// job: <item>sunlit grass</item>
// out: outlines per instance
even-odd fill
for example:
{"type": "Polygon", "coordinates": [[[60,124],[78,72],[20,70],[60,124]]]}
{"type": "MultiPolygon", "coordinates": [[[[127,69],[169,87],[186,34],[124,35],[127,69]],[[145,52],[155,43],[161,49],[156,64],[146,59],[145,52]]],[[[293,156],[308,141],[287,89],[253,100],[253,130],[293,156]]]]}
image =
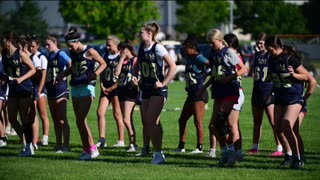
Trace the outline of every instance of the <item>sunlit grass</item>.
{"type": "MultiPolygon", "coordinates": [[[[305,168],[301,170],[280,169],[279,165],[283,158],[270,158],[269,154],[275,150],[275,144],[273,138],[271,128],[265,116],[263,123],[263,131],[260,145],[261,153],[255,156],[245,156],[243,162],[238,163],[232,168],[220,168],[216,166],[218,159],[206,159],[205,155],[208,151],[208,131],[207,127],[212,111],[212,101],[211,99],[204,117],[205,137],[204,154],[199,155],[191,155],[187,153],[192,151],[196,145],[196,136],[192,117],[188,124],[188,133],[186,145],[187,154],[179,154],[170,151],[178,146],[178,119],[181,112],[178,108],[182,108],[186,95],[183,82],[174,82],[169,85],[169,98],[165,105],[166,110],[161,113],[161,121],[164,129],[163,148],[166,158],[166,163],[158,166],[151,165],[151,156],[142,158],[135,157],[135,153],[127,153],[124,148],[117,149],[110,147],[117,142],[117,135],[115,122],[112,115],[112,111],[108,110],[106,114],[107,123],[106,138],[109,147],[100,150],[100,156],[95,160],[88,162],[79,161],[79,157],[82,151],[79,134],[76,127],[74,115],[72,108],[71,101],[68,102],[68,116],[71,128],[71,142],[72,152],[63,154],[56,154],[53,150],[55,140],[52,123],[50,132],[49,147],[41,147],[33,158],[21,158],[17,157],[20,146],[17,136],[9,136],[8,146],[0,149],[0,175],[1,179],[250,179],[318,179],[320,176],[320,142],[317,137],[320,135],[320,116],[319,112],[320,92],[319,87],[308,101],[308,113],[302,126],[301,131],[305,144],[307,162],[305,168]]],[[[243,149],[244,153],[251,148],[252,140],[252,116],[250,103],[252,88],[252,82],[251,78],[244,78],[243,84],[246,100],[240,116],[240,125],[243,137],[243,149]]],[[[95,141],[98,139],[98,133],[96,112],[98,100],[96,99],[92,105],[90,114],[88,118],[89,125],[93,134],[95,141]]],[[[137,132],[137,143],[141,148],[142,142],[142,131],[139,111],[134,111],[134,121],[137,132]]],[[[126,144],[128,139],[126,134],[126,144]]]]}

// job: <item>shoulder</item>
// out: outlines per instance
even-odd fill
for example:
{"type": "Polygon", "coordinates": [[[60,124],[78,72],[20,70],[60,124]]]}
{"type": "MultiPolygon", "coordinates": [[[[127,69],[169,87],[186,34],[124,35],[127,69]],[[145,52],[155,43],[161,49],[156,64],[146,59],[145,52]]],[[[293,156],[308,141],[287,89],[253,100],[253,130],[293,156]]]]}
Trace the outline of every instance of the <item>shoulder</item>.
{"type": "Polygon", "coordinates": [[[300,59],[297,57],[292,55],[288,57],[288,65],[291,65],[294,69],[298,68],[301,64],[300,59]]]}
{"type": "Polygon", "coordinates": [[[156,53],[162,57],[166,54],[168,53],[167,49],[162,45],[158,43],[155,45],[155,49],[156,53]]]}
{"type": "Polygon", "coordinates": [[[67,53],[61,50],[57,52],[59,54],[59,58],[61,58],[68,61],[72,59],[67,55],[67,53]]]}

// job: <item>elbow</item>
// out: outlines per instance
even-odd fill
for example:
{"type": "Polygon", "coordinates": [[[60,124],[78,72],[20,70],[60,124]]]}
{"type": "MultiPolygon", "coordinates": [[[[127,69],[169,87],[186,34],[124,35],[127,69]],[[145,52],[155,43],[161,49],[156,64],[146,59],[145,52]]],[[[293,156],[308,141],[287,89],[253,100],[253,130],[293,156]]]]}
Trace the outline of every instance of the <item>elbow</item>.
{"type": "Polygon", "coordinates": [[[107,64],[104,62],[99,65],[101,66],[103,70],[107,67],[107,64]]]}
{"type": "Polygon", "coordinates": [[[309,83],[314,86],[316,86],[317,82],[315,78],[311,77],[311,79],[309,83]]]}
{"type": "Polygon", "coordinates": [[[35,75],[37,71],[35,68],[33,68],[29,71],[31,72],[31,76],[35,75]]]}

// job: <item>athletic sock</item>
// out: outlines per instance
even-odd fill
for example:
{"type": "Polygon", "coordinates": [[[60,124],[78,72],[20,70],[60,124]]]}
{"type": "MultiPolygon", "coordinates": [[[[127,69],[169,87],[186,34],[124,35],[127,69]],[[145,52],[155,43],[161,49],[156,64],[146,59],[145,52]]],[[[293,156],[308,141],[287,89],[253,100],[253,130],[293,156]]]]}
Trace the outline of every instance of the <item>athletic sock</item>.
{"type": "Polygon", "coordinates": [[[277,145],[277,151],[282,152],[283,150],[282,145],[277,145]]]}
{"type": "Polygon", "coordinates": [[[0,139],[4,141],[5,143],[7,140],[6,136],[2,137],[0,137],[0,139]]]}
{"type": "Polygon", "coordinates": [[[97,149],[98,148],[94,145],[91,145],[90,148],[91,151],[96,151],[97,149]]]}
{"type": "Polygon", "coordinates": [[[253,144],[252,147],[252,149],[254,149],[258,150],[259,148],[259,144],[253,144]]]}
{"type": "Polygon", "coordinates": [[[234,144],[230,144],[229,146],[228,144],[228,149],[234,151],[235,149],[234,148],[234,144]]]}
{"type": "Polygon", "coordinates": [[[184,149],[185,145],[185,142],[180,141],[178,147],[180,149],[184,149]]]}
{"type": "Polygon", "coordinates": [[[201,151],[202,151],[203,145],[198,143],[196,148],[201,151]]]}

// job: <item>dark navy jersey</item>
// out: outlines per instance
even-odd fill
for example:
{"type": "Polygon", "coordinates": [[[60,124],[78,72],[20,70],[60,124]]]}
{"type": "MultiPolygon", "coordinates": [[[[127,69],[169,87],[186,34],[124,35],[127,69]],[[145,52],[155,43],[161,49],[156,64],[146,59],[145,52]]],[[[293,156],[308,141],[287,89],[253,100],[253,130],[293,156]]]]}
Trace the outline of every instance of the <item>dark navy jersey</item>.
{"type": "Polygon", "coordinates": [[[95,85],[95,80],[90,80],[89,78],[92,73],[94,73],[95,69],[95,61],[89,59],[85,57],[86,52],[91,48],[93,48],[90,46],[85,46],[85,48],[80,52],[76,52],[72,51],[70,52],[70,56],[72,60],[72,71],[71,75],[70,84],[72,86],[81,86],[91,84],[91,85],[95,85]]]}
{"type": "MultiPolygon", "coordinates": [[[[20,49],[18,48],[11,57],[7,57],[7,53],[4,53],[2,57],[2,61],[4,69],[4,72],[9,76],[13,78],[16,78],[21,77],[26,74],[29,70],[27,66],[24,65],[20,57],[20,49]]],[[[30,78],[25,80],[19,84],[17,84],[9,79],[9,97],[23,96],[27,96],[32,94],[32,86],[33,86],[30,78]]]]}
{"type": "Polygon", "coordinates": [[[130,82],[131,82],[133,70],[133,64],[136,57],[134,57],[127,61],[124,61],[122,67],[121,72],[119,76],[118,83],[119,88],[125,88],[130,89],[132,87],[130,82]]]}
{"type": "Polygon", "coordinates": [[[236,66],[234,66],[225,62],[225,56],[227,49],[225,46],[224,48],[219,51],[215,51],[211,50],[209,57],[209,60],[211,69],[212,83],[211,90],[212,97],[213,99],[218,98],[223,98],[229,96],[239,96],[239,92],[240,84],[238,80],[237,82],[237,79],[232,80],[224,84],[220,84],[220,80],[222,76],[229,76],[236,72],[236,66]]]}
{"type": "Polygon", "coordinates": [[[110,55],[106,52],[103,57],[104,61],[106,62],[107,66],[104,70],[100,75],[100,79],[103,84],[104,87],[107,88],[108,88],[114,85],[117,81],[117,80],[114,75],[114,73],[115,69],[118,64],[120,59],[120,55],[119,54],[113,58],[111,60],[108,56],[110,55]]]}
{"type": "Polygon", "coordinates": [[[160,81],[161,83],[164,79],[163,68],[163,64],[160,64],[157,59],[156,51],[155,50],[157,43],[153,44],[150,50],[146,51],[145,52],[143,47],[144,45],[142,42],[139,47],[138,60],[138,64],[140,69],[141,75],[141,81],[140,87],[143,92],[145,91],[154,90],[154,86],[155,82],[160,81]]]}
{"type": "Polygon", "coordinates": [[[272,82],[267,82],[265,81],[266,77],[270,74],[270,57],[269,53],[265,52],[257,52],[255,55],[252,66],[254,74],[254,78],[253,76],[254,82],[254,87],[260,89],[262,90],[260,91],[268,91],[272,90],[272,82]]]}
{"type": "Polygon", "coordinates": [[[278,105],[289,105],[294,103],[298,103],[302,98],[304,87],[303,81],[298,80],[291,76],[288,70],[288,66],[292,66],[294,70],[300,66],[301,64],[299,60],[296,57],[288,55],[285,55],[280,57],[272,59],[272,79],[275,98],[275,104],[278,105]]]}
{"type": "Polygon", "coordinates": [[[125,101],[129,99],[131,99],[131,100],[136,98],[138,93],[138,89],[137,87],[133,87],[131,84],[133,69],[133,65],[136,58],[137,57],[134,57],[127,61],[124,61],[122,67],[121,72],[119,76],[118,82],[119,100],[121,101],[125,101]]]}
{"type": "Polygon", "coordinates": [[[206,70],[205,62],[208,61],[206,58],[199,54],[195,58],[191,59],[188,59],[185,69],[186,85],[185,89],[188,93],[193,94],[203,87],[203,84],[205,80],[206,70]],[[200,64],[202,64],[201,68],[200,65],[200,64]],[[201,62],[203,63],[198,63],[201,62]]]}
{"type": "Polygon", "coordinates": [[[55,81],[57,77],[66,67],[66,63],[60,62],[62,61],[60,58],[60,53],[62,53],[63,52],[59,50],[57,53],[49,53],[48,60],[46,77],[46,81],[45,86],[47,90],[48,99],[49,98],[55,98],[63,93],[68,90],[68,86],[67,81],[66,79],[62,79],[56,82],[55,81]]]}

